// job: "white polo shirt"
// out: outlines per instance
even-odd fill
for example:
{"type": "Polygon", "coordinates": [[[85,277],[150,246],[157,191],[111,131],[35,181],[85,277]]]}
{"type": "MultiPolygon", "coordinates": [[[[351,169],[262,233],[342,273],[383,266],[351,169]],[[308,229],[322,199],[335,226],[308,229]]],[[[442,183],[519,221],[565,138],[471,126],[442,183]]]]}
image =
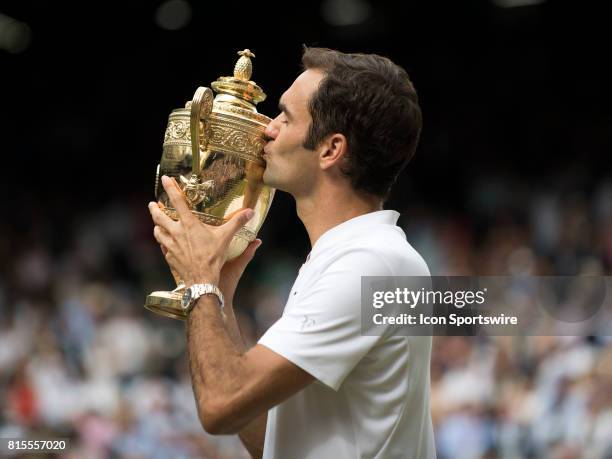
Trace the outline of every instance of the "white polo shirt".
{"type": "Polygon", "coordinates": [[[282,316],[260,339],[259,343],[288,359],[315,377],[317,381],[269,411],[264,450],[264,459],[341,459],[370,458],[435,459],[435,450],[429,403],[431,337],[413,336],[362,336],[361,331],[361,276],[429,276],[429,270],[423,259],[408,243],[404,233],[396,224],[399,214],[394,211],[377,211],[351,219],[329,230],[320,237],[300,271],[291,291],[282,316]]]}

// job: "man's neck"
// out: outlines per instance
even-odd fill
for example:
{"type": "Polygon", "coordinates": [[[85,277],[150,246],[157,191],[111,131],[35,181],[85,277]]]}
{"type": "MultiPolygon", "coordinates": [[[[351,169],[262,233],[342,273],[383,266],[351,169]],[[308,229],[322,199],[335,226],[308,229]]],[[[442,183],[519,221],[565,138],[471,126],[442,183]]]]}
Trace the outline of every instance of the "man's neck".
{"type": "Polygon", "coordinates": [[[372,212],[382,210],[382,201],[380,198],[364,195],[357,194],[353,191],[339,190],[334,190],[334,192],[325,192],[315,193],[311,196],[300,198],[296,198],[296,205],[298,216],[303,223],[308,233],[311,245],[312,247],[316,242],[326,231],[352,218],[372,212]]]}

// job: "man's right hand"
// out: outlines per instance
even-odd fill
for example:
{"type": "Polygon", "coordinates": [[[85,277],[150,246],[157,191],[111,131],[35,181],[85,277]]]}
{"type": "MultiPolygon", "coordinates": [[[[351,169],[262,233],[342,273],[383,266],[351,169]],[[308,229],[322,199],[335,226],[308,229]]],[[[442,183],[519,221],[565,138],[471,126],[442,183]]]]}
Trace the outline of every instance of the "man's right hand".
{"type": "Polygon", "coordinates": [[[253,257],[257,249],[262,243],[261,239],[256,239],[250,243],[241,255],[232,260],[226,261],[221,270],[220,276],[219,287],[223,293],[227,305],[233,305],[233,298],[239,281],[246,267],[253,257]]]}

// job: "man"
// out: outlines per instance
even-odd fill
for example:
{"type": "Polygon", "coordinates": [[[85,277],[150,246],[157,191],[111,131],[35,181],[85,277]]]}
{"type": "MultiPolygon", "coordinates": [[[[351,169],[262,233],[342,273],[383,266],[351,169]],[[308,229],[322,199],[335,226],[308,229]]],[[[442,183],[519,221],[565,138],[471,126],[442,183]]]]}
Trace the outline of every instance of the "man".
{"type": "Polygon", "coordinates": [[[306,48],[302,59],[304,71],[280,98],[280,113],[267,128],[264,182],[295,197],[298,215],[309,234],[312,250],[299,273],[281,318],[265,333],[256,346],[246,351],[234,316],[232,302],[237,282],[261,241],[254,241],[240,258],[224,264],[224,252],[233,235],[253,216],[248,208],[220,227],[202,225],[189,211],[176,182],[165,177],[162,182],[181,219],[176,222],[167,217],[154,202],[149,205],[155,225],[154,233],[170,264],[188,285],[217,284],[225,296],[225,318],[215,294],[201,295],[188,316],[187,331],[191,374],[200,418],[205,430],[213,434],[237,433],[254,458],[399,458],[432,459],[435,455],[429,407],[429,365],[432,337],[401,337],[387,331],[380,336],[361,336],[360,276],[429,276],[428,268],[418,253],[407,243],[404,233],[396,225],[399,213],[380,209],[396,177],[414,154],[421,129],[421,114],[415,92],[406,72],[387,59],[376,55],[346,54],[326,49],[306,48]]]}

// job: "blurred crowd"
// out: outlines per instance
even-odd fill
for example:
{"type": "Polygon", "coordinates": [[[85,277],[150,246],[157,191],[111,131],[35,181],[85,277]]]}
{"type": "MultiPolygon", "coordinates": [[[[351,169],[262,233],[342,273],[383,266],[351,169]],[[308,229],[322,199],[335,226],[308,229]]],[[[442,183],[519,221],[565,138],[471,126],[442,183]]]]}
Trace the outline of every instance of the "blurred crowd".
{"type": "MultiPolygon", "coordinates": [[[[171,287],[172,279],[152,235],[151,223],[143,202],[126,200],[74,215],[59,241],[54,219],[29,219],[26,227],[16,230],[11,220],[0,221],[0,437],[69,438],[69,450],[60,457],[95,459],[240,458],[249,457],[235,436],[212,437],[204,432],[198,420],[185,355],[184,323],[154,315],[142,307],[146,293],[171,287]]],[[[441,459],[517,458],[594,459],[612,458],[612,340],[605,336],[573,337],[458,337],[435,337],[431,368],[432,408],[438,454],[441,459]]],[[[434,275],[609,275],[612,268],[612,181],[603,180],[585,193],[561,192],[552,186],[526,190],[510,181],[488,179],[474,182],[466,212],[449,214],[421,205],[407,205],[400,220],[410,242],[422,253],[434,275]]],[[[249,268],[237,294],[238,317],[245,339],[252,344],[279,316],[302,259],[284,251],[260,252],[249,268]]]]}

